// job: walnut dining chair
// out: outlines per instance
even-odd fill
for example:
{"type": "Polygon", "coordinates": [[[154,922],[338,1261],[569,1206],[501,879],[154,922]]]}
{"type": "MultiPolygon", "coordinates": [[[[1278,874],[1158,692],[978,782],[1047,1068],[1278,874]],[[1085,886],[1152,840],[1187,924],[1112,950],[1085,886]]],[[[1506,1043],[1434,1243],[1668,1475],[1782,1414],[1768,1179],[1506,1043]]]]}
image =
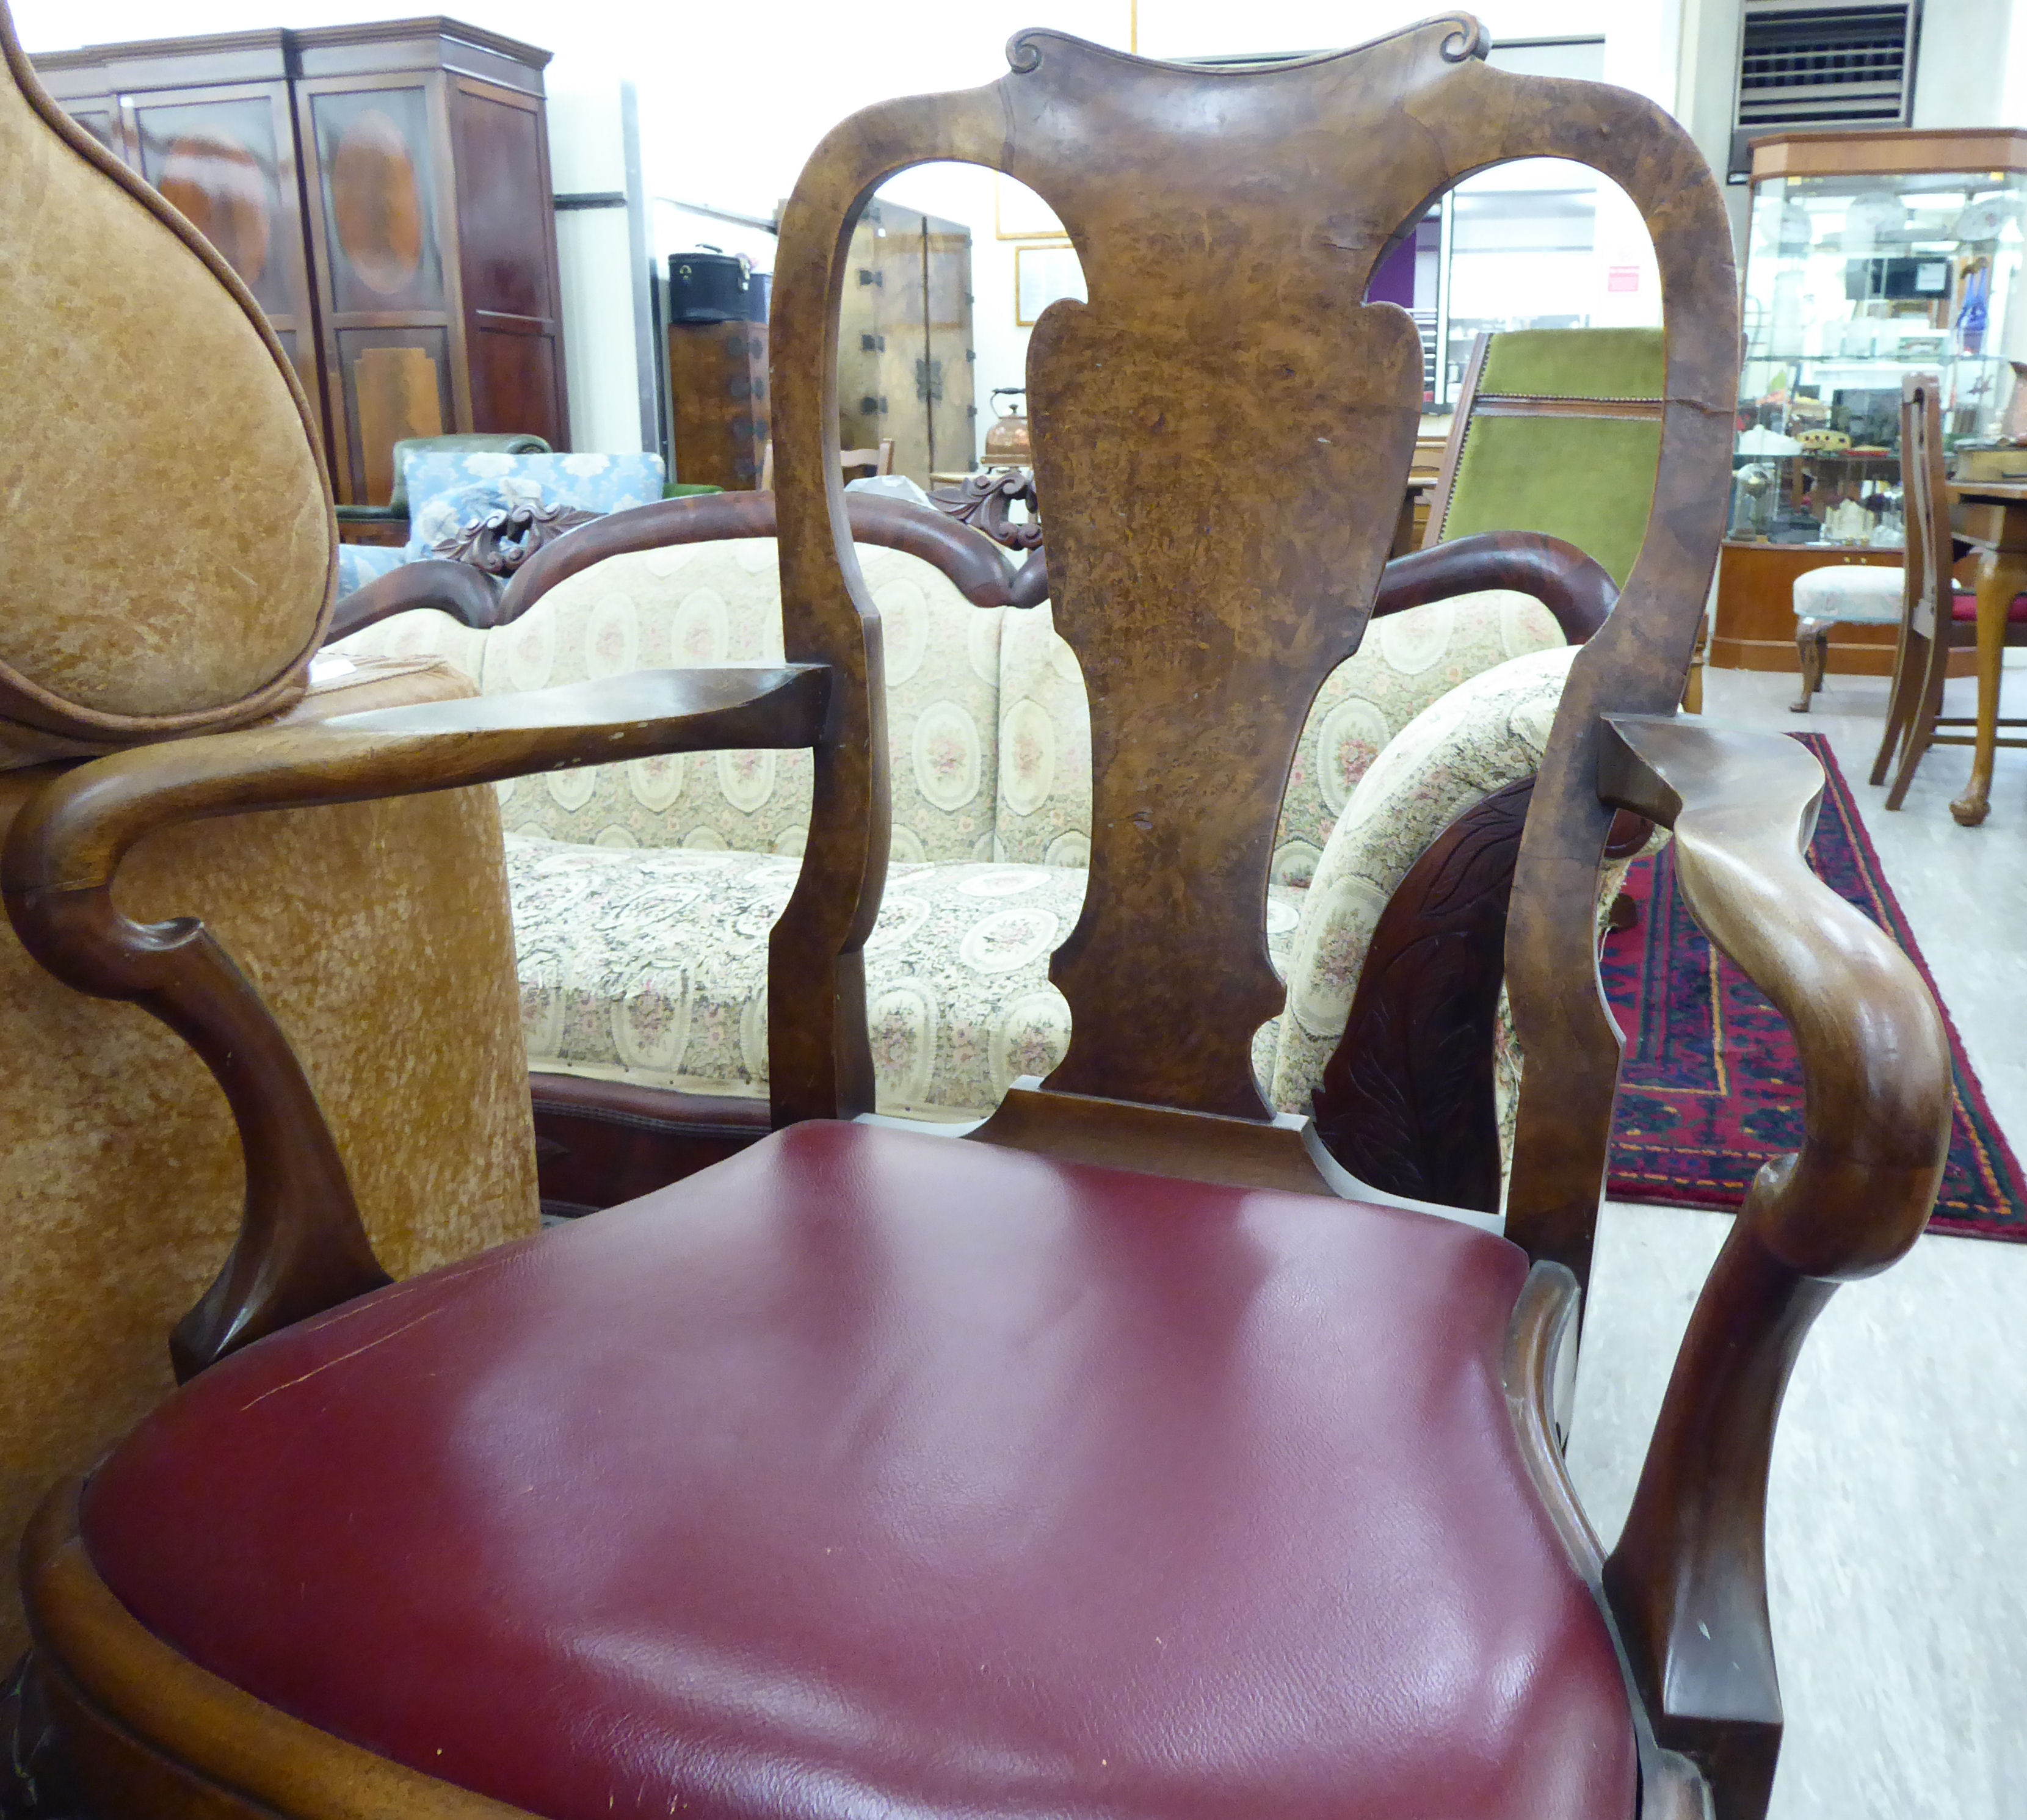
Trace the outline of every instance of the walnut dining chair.
{"type": "MultiPolygon", "coordinates": [[[[1933,744],[1974,746],[1975,716],[1944,716],[1940,712],[1951,651],[1977,645],[1976,596],[1955,589],[1951,572],[1958,548],[1951,539],[1948,482],[1944,460],[1940,377],[1918,372],[1903,378],[1901,459],[1906,557],[1903,568],[1869,570],[1900,607],[1900,626],[1886,722],[1869,781],[1880,785],[1898,758],[1885,807],[1900,809],[1921,760],[1933,744]]],[[[2003,639],[2007,648],[2027,645],[2027,594],[2010,603],[2003,639]]],[[[2001,735],[1997,744],[2027,746],[2027,736],[2001,735]]],[[[2027,722],[2001,718],[1999,726],[2019,729],[2027,722]]]]}
{"type": "Polygon", "coordinates": [[[1811,875],[1801,855],[1822,773],[1798,744],[1709,729],[1674,712],[1724,523],[1738,332],[1729,230],[1719,190],[1687,134],[1641,96],[1494,68],[1476,22],[1453,15],[1337,54],[1244,70],[1149,62],[1047,31],[1019,34],[996,83],[866,109],[820,143],[783,215],[774,316],[784,664],[674,672],[181,743],[84,766],[16,828],[0,866],[9,914],[42,961],[81,990],[134,1001],[176,1025],[212,1065],[246,1139],[249,1218],[216,1294],[208,1364],[88,1476],[51,1493],[24,1555],[46,1764],[98,1814],[796,1820],[861,1814],[1141,1814],[1168,1820],[1633,1819],[1764,1813],[1782,1727],[1761,1559],[1767,1462],[1783,1383],[1807,1327],[1838,1283],[1889,1264],[1922,1229],[1944,1156],[1950,1065],[1937,1011],[1905,957],[1811,875]],[[1406,312],[1361,303],[1372,267],[1449,186],[1490,164],[1534,155],[1578,159],[1621,185],[1653,234],[1666,302],[1666,367],[1653,511],[1619,602],[1573,661],[1529,809],[1512,893],[1507,975],[1527,1064],[1504,1220],[1377,1204],[1348,1189],[1304,1120],[1268,1113],[1249,1050],[1281,999],[1262,933],[1275,818],[1309,698],[1363,635],[1419,426],[1422,353],[1406,312]],[[375,1290],[316,1093],[249,984],[197,923],[131,924],[109,895],[124,852],[153,828],[227,811],[433,790],[557,767],[741,746],[814,748],[810,836],[770,944],[772,1135],[670,1188],[437,1273],[375,1290]],[[966,1137],[894,1128],[873,1106],[864,974],[889,851],[881,622],[856,571],[836,456],[836,326],[852,221],[888,175],[938,159],[1002,169],[1050,203],[1080,250],[1090,290],[1036,325],[1028,370],[1057,623],[1088,681],[1095,762],[1090,889],[1051,971],[1073,1017],[1067,1058],[966,1137]],[[1623,1533],[1604,1554],[1570,1487],[1554,1391],[1589,1272],[1619,1050],[1596,976],[1599,862],[1619,807],[1673,825],[1682,888],[1704,926],[1793,1023],[1808,1086],[1804,1143],[1763,1170],[1697,1301],[1623,1533]]]}

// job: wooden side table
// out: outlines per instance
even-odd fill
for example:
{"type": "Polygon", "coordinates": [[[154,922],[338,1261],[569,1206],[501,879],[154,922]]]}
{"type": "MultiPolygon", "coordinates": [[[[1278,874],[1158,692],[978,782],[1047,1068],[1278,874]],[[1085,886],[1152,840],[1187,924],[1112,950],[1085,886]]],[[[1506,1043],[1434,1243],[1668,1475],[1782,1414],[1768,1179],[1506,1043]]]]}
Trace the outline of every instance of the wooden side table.
{"type": "Polygon", "coordinates": [[[1999,714],[2003,657],[2008,614],[2015,596],[2027,588],[2027,482],[1966,481],[1950,485],[1952,533],[1972,545],[1977,556],[1976,583],[1977,703],[1972,773],[1966,793],[1951,804],[1952,815],[1961,825],[1976,826],[1986,818],[1996,749],[2002,744],[2012,747],[2027,745],[2027,738],[1999,738],[1999,725],[2027,725],[2018,720],[2001,722],[1999,714]]]}

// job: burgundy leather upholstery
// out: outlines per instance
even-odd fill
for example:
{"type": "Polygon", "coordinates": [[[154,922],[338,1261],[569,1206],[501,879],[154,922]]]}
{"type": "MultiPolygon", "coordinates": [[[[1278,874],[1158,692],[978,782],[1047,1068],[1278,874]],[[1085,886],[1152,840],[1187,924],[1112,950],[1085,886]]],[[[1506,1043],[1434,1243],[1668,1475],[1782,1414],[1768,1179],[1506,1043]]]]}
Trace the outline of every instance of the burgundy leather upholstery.
{"type": "Polygon", "coordinates": [[[1526,1259],[1505,1240],[1430,1216],[1283,1194],[1217,1189],[884,1128],[796,1127],[668,1190],[304,1323],[207,1372],[142,1426],[94,1478],[83,1508],[87,1545],[111,1589],[157,1634],[243,1689],[386,1755],[558,1820],[750,1820],[874,1814],[1162,1820],[1631,1820],[1637,1771],[1630,1713],[1607,1629],[1528,1489],[1501,1395],[1499,1361],[1526,1259]]]}
{"type": "MultiPolygon", "coordinates": [[[[1975,622],[1977,617],[1977,604],[1975,593],[1957,589],[1953,593],[1952,618],[1959,622],[1975,622]]],[[[2027,593],[2016,596],[2009,605],[2007,622],[2015,625],[2027,622],[2027,593]]]]}

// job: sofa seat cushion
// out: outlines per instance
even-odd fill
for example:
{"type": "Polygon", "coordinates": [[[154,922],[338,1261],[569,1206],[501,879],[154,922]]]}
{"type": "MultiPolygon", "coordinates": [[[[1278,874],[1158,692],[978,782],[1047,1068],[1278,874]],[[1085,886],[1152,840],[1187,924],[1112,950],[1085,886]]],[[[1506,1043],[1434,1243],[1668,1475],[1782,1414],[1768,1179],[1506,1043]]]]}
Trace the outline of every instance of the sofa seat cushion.
{"type": "MultiPolygon", "coordinates": [[[[766,1085],[766,995],[768,934],[792,892],[801,864],[797,858],[722,851],[609,847],[509,835],[508,869],[530,1062],[535,1069],[610,1076],[703,1092],[761,1094],[766,1085]]],[[[1048,958],[1077,921],[1087,876],[1083,869],[1041,865],[893,864],[877,924],[866,951],[869,1017],[881,1110],[977,1117],[996,1106],[1015,1077],[1047,1073],[1065,1052],[1070,1029],[1067,1003],[1047,980],[1048,958]]],[[[1299,892],[1271,886],[1268,912],[1269,952],[1282,964],[1298,923],[1299,892]]]]}
{"type": "Polygon", "coordinates": [[[191,1660],[268,1704],[392,1760],[552,1820],[809,1820],[814,1815],[1146,1816],[1150,1820],[1631,1820],[1637,1793],[1634,1727],[1608,1630],[1532,1490],[1502,1390],[1501,1353],[1527,1260],[1503,1238],[1411,1212],[1077,1166],[928,1134],[818,1123],[794,1128],[658,1194],[302,1323],[209,1371],[148,1419],[93,1479],[80,1513],[90,1559],[134,1617],[191,1660]]]}

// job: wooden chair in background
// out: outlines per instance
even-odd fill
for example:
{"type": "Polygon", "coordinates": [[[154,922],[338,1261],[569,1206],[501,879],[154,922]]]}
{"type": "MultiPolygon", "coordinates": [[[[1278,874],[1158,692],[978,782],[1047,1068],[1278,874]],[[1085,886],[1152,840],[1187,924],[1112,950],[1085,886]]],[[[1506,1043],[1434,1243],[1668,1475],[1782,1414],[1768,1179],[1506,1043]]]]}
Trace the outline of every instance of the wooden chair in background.
{"type": "MultiPolygon", "coordinates": [[[[1974,728],[1975,717],[1940,714],[1951,649],[1976,647],[1977,633],[1975,597],[1955,590],[1951,571],[1957,553],[1950,532],[1950,497],[1944,460],[1940,378],[1915,373],[1903,378],[1901,457],[1906,560],[1901,570],[1824,571],[1842,576],[1859,573],[1892,578],[1897,582],[1901,620],[1885,727],[1869,781],[1876,786],[1883,781],[1897,754],[1899,761],[1885,807],[1900,809],[1922,759],[1932,744],[1974,746],[1974,733],[1937,729],[1974,728]]],[[[2027,646],[2027,595],[2014,599],[2007,615],[2003,641],[2008,648],[2027,646]]],[[[2027,747],[2027,737],[2001,736],[1996,745],[2027,747]]],[[[2001,727],[2027,727],[2027,719],[1999,719],[2001,727]]],[[[1802,581],[1797,581],[1797,612],[1800,615],[1802,581]]],[[[1809,692],[1806,664],[1804,701],[1809,692]]]]}
{"type": "MultiPolygon", "coordinates": [[[[870,109],[822,143],[784,213],[774,316],[785,665],[640,674],[575,688],[175,744],[85,767],[15,831],[0,876],[23,938],[66,980],[172,1021],[214,1066],[246,1139],[249,1218],[190,1355],[204,1370],[91,1476],[52,1493],[24,1556],[51,1776],[72,1775],[103,1820],[168,1811],[630,1819],[689,1809],[750,1820],[883,1811],[1606,1820],[1763,1813],[1781,1731],[1761,1556],[1767,1456],[1789,1363],[1831,1290],[1911,1245],[1933,1205],[1948,1131],[1949,1056],[1938,1014],[1906,958],[1811,874],[1800,851],[1822,775],[1794,742],[1711,732],[1673,714],[1723,525],[1738,336],[1729,231],[1719,194],[1687,135],[1644,97],[1491,68],[1476,24],[1450,17],[1331,56],[1246,70],[1165,66],[1039,31],[1017,36],[996,84],[870,109]],[[1527,1063],[1505,1231],[1361,1199],[1299,1120],[1271,1117],[1254,1083],[1251,1039],[1281,1002],[1261,929],[1276,814],[1309,700],[1365,629],[1420,419],[1421,349],[1403,315],[1358,302],[1394,224],[1485,164],[1532,155],[1580,159],[1619,183],[1655,233],[1669,321],[1652,531],[1563,692],[1515,866],[1507,975],[1527,1063]],[[816,753],[810,840],[770,945],[770,1138],[643,1201],[379,1294],[316,1098],[253,990],[197,925],[127,923],[109,898],[124,851],[149,829],[225,810],[413,792],[655,752],[806,745],[816,753]],[[1074,1019],[1068,1058],[965,1139],[876,1124],[862,951],[877,935],[889,841],[880,614],[840,557],[830,353],[855,216],[889,173],[938,158],[997,167],[1046,198],[1085,253],[1091,297],[1043,314],[1028,359],[1058,625],[1088,680],[1095,766],[1090,889],[1051,971],[1074,1019]],[[1595,891],[1615,806],[1674,823],[1683,888],[1712,936],[1796,1021],[1811,1109],[1803,1150],[1765,1170],[1700,1294],[1622,1537],[1603,1559],[1563,1467],[1554,1387],[1589,1264],[1619,1056],[1596,977],[1595,891]]],[[[986,953],[1054,940],[1011,898],[986,953]]]]}
{"type": "MultiPolygon", "coordinates": [[[[840,449],[838,463],[847,480],[865,475],[886,476],[894,473],[895,440],[884,437],[876,448],[840,449]]],[[[759,491],[771,492],[774,489],[774,443],[770,438],[764,450],[759,491]]]]}

